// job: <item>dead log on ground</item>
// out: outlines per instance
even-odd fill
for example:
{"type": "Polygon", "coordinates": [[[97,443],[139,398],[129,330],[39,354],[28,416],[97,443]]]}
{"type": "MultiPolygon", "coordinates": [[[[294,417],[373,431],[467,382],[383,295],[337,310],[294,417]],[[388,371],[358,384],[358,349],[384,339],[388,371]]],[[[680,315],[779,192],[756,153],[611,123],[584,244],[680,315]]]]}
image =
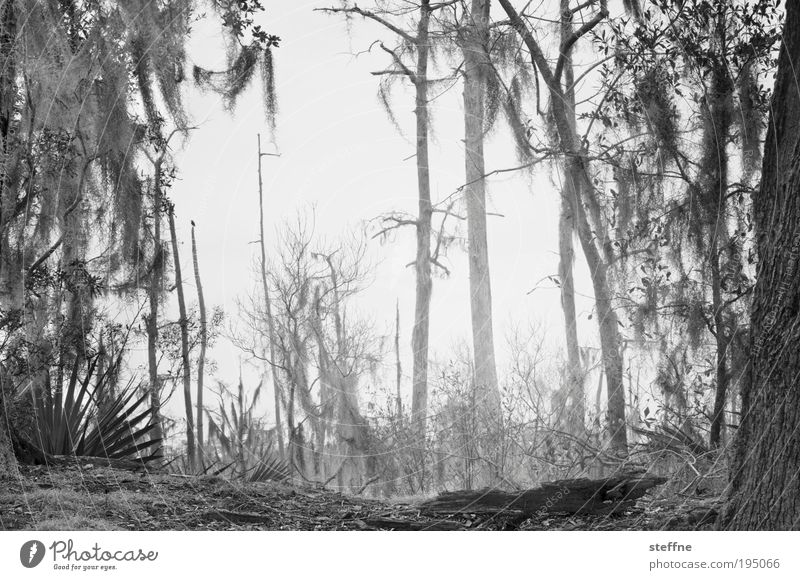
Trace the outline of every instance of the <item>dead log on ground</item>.
{"type": "Polygon", "coordinates": [[[544,483],[540,487],[516,492],[510,492],[497,489],[467,490],[444,493],[419,505],[420,510],[437,513],[490,513],[516,511],[527,515],[557,513],[595,515],[607,515],[621,512],[629,508],[650,489],[666,482],[666,478],[646,475],[637,472],[620,474],[609,478],[594,480],[583,478],[544,483]]]}

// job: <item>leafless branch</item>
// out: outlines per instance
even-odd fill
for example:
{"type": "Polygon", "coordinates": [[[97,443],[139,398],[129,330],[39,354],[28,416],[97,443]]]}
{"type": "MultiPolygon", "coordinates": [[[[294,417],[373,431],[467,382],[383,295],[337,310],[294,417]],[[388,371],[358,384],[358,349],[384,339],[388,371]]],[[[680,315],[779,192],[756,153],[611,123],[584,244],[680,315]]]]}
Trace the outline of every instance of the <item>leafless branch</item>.
{"type": "Polygon", "coordinates": [[[336,13],[357,14],[363,17],[377,22],[396,34],[400,36],[408,42],[413,44],[417,41],[416,37],[403,30],[383,17],[373,12],[361,9],[357,5],[349,8],[336,8],[332,7],[324,8],[316,8],[315,11],[330,13],[336,13]]]}
{"type": "MultiPolygon", "coordinates": [[[[607,0],[599,0],[599,9],[596,15],[590,20],[584,23],[581,27],[574,31],[562,42],[559,51],[560,52],[554,75],[556,82],[560,82],[560,78],[564,67],[568,59],[573,45],[583,36],[587,34],[608,16],[607,0]]],[[[587,4],[594,4],[596,0],[590,0],[587,4]]]]}
{"type": "Polygon", "coordinates": [[[380,44],[381,49],[391,55],[395,63],[404,74],[410,77],[411,80],[416,84],[419,80],[416,74],[407,67],[402,61],[398,54],[393,50],[386,47],[382,42],[380,44]]]}

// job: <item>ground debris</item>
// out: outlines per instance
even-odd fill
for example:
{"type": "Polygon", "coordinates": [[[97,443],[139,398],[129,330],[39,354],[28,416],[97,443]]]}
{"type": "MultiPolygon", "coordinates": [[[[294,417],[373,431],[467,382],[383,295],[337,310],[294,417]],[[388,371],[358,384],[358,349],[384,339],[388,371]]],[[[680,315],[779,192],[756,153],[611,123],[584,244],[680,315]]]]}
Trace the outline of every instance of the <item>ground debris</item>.
{"type": "MultiPolygon", "coordinates": [[[[617,484],[604,487],[611,494],[623,491],[629,494],[616,508],[588,513],[558,513],[552,510],[531,511],[520,504],[498,502],[492,509],[462,508],[445,513],[430,508],[431,502],[441,502],[441,497],[423,501],[384,501],[346,494],[312,485],[292,485],[274,482],[240,483],[217,477],[183,477],[146,471],[138,473],[101,465],[86,469],[75,463],[56,467],[23,467],[23,475],[13,487],[0,491],[0,530],[132,530],[150,531],[173,530],[404,530],[412,531],[441,530],[453,531],[466,530],[618,530],[709,529],[718,508],[714,500],[676,497],[653,500],[645,496],[640,481],[622,489],[617,484]]],[[[543,485],[542,489],[555,490],[566,488],[563,481],[543,485]]],[[[447,497],[467,497],[464,492],[447,497]]]]}
{"type": "Polygon", "coordinates": [[[592,480],[586,478],[563,480],[545,483],[536,488],[513,492],[497,489],[469,490],[443,493],[436,497],[421,504],[423,510],[433,513],[493,513],[514,510],[530,516],[538,512],[574,514],[607,515],[621,513],[630,508],[650,489],[666,482],[666,478],[648,475],[638,472],[616,474],[607,478],[592,480]]]}

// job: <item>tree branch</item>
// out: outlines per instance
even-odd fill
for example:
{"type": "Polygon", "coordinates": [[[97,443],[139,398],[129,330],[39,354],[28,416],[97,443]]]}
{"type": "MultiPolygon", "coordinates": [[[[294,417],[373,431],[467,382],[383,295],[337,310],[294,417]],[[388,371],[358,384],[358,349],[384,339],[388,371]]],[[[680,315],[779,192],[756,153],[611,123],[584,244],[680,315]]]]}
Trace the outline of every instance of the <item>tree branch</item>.
{"type": "Polygon", "coordinates": [[[408,33],[376,13],[364,10],[356,6],[349,8],[336,8],[332,7],[324,8],[316,8],[315,11],[330,13],[335,13],[358,14],[365,18],[370,19],[381,24],[386,28],[398,35],[410,43],[416,44],[417,40],[414,36],[408,33]]]}
{"type": "Polygon", "coordinates": [[[406,76],[409,76],[413,83],[416,84],[420,81],[415,73],[408,68],[402,61],[395,51],[386,47],[382,42],[380,45],[381,49],[391,55],[395,63],[406,76]]]}
{"type": "Polygon", "coordinates": [[[517,31],[523,41],[531,54],[534,63],[539,69],[539,71],[551,91],[557,91],[557,94],[561,94],[561,89],[540,46],[533,36],[531,31],[520,15],[513,6],[509,0],[498,0],[509,18],[512,28],[517,31]]]}
{"type": "Polygon", "coordinates": [[[560,82],[560,78],[572,47],[579,39],[593,29],[608,16],[607,0],[600,0],[599,12],[592,19],[585,23],[564,40],[561,45],[559,50],[560,54],[557,63],[554,75],[556,82],[560,82]]]}

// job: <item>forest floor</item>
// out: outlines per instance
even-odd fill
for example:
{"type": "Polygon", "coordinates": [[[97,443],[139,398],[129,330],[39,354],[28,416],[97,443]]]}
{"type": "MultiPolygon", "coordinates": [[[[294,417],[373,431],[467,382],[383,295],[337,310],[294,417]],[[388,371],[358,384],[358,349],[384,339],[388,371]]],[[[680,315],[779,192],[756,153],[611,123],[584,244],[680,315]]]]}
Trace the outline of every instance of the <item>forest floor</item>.
{"type": "Polygon", "coordinates": [[[127,530],[148,531],[179,530],[595,530],[682,530],[711,529],[716,515],[714,498],[646,496],[625,512],[614,516],[597,516],[542,514],[529,517],[517,512],[506,511],[493,514],[464,513],[445,516],[429,513],[412,501],[381,500],[343,494],[320,487],[288,485],[283,483],[238,483],[214,476],[184,476],[172,474],[140,473],[85,464],[56,467],[22,467],[22,477],[0,492],[0,530],[127,530]]]}

